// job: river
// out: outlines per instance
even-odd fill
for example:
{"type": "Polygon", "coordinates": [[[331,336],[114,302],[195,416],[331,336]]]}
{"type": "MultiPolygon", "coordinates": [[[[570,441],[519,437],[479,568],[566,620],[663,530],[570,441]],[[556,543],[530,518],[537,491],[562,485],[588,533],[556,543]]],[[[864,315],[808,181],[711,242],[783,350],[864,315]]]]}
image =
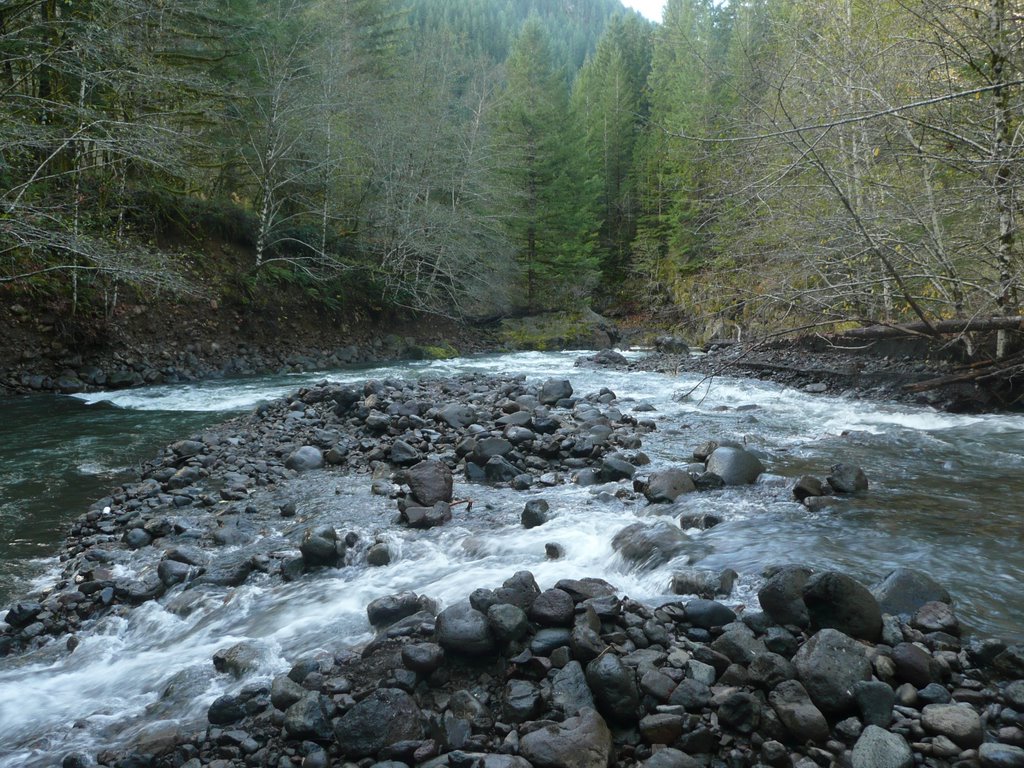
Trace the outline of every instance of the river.
{"type": "MultiPolygon", "coordinates": [[[[721,377],[705,383],[692,373],[678,376],[572,367],[578,352],[480,356],[447,361],[401,363],[379,368],[218,381],[65,397],[14,398],[3,402],[4,438],[0,443],[0,604],[52,580],[62,528],[161,446],[302,385],[326,379],[345,382],[368,378],[442,376],[466,372],[568,377],[579,395],[610,387],[626,412],[644,402],[659,428],[643,438],[653,468],[685,463],[693,448],[709,439],[737,439],[761,454],[769,471],[756,486],[688,495],[687,509],[712,512],[724,521],[708,531],[692,533],[712,551],[700,564],[709,568],[731,567],[742,575],[732,601],[755,605],[761,570],[768,565],[793,562],[846,571],[870,585],[901,564],[928,571],[952,592],[962,621],[975,632],[1011,640],[1024,638],[1024,504],[1024,415],[952,415],[914,407],[810,394],[759,381],[721,377]],[[839,461],[862,465],[872,485],[868,493],[829,511],[812,513],[793,501],[788,489],[801,473],[823,476],[839,461]]],[[[209,674],[213,652],[245,639],[263,652],[256,680],[281,671],[300,654],[367,641],[366,602],[408,588],[450,603],[480,586],[495,586],[518,569],[531,569],[543,589],[563,577],[600,576],[635,598],[664,594],[674,564],[640,571],[629,569],[610,549],[614,532],[659,508],[614,497],[614,488],[564,486],[526,493],[457,483],[456,496],[474,498],[474,513],[426,533],[380,525],[394,503],[370,494],[366,477],[345,479],[324,469],[295,480],[298,502],[349,529],[385,537],[398,556],[393,566],[368,570],[353,566],[283,585],[255,578],[236,589],[209,590],[186,600],[179,592],[96,622],[71,655],[60,640],[30,654],[0,659],[0,768],[52,765],[71,749],[92,750],[129,739],[150,719],[201,719],[211,700],[246,683],[209,674]],[[550,501],[555,519],[527,532],[518,523],[524,500],[539,495],[550,501]],[[562,543],[565,558],[546,560],[544,543],[562,543]]]]}

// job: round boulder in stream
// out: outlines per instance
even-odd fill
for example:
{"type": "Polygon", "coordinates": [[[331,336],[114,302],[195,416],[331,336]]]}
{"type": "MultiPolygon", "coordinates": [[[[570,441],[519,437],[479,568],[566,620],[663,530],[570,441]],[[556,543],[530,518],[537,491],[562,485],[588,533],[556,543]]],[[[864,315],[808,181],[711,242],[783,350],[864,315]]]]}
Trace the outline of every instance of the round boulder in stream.
{"type": "Polygon", "coordinates": [[[405,481],[409,486],[416,502],[425,507],[432,507],[437,501],[452,502],[453,480],[452,472],[446,464],[436,460],[425,460],[416,464],[405,472],[405,481]]]}
{"type": "Polygon", "coordinates": [[[754,483],[758,476],[766,470],[761,462],[755,455],[744,449],[725,446],[720,446],[711,453],[707,461],[707,471],[721,477],[726,485],[745,485],[754,483]]]}

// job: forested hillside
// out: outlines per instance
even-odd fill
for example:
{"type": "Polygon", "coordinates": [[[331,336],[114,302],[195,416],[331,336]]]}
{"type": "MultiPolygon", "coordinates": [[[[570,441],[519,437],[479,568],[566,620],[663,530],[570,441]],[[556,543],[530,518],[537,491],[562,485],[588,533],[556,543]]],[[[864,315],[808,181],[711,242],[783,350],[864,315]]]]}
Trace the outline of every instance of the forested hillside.
{"type": "Polygon", "coordinates": [[[0,7],[0,283],[10,292],[48,292],[72,309],[86,299],[110,312],[122,290],[200,292],[218,285],[243,297],[287,283],[329,306],[393,306],[468,318],[575,305],[645,313],[704,337],[754,330],[916,320],[927,333],[938,320],[1017,315],[1021,282],[1019,237],[1024,3],[1014,0],[868,2],[864,0],[669,0],[662,25],[652,25],[610,0],[546,3],[527,0],[265,0],[146,2],[139,0],[33,0],[0,7]]]}

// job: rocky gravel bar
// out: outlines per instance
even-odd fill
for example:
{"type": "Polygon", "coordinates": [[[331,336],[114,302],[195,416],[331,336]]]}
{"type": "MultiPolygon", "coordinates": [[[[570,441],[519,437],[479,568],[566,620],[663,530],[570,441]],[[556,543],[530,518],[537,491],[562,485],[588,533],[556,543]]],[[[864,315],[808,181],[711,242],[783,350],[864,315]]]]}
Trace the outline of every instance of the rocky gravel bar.
{"type": "MultiPolygon", "coordinates": [[[[924,573],[902,568],[869,587],[842,573],[785,565],[766,571],[756,606],[729,602],[734,572],[679,571],[670,594],[654,600],[636,600],[588,574],[541,585],[528,570],[480,588],[443,610],[429,595],[404,592],[376,599],[366,609],[376,637],[362,648],[324,648],[273,679],[259,678],[211,703],[205,723],[154,720],[126,747],[63,757],[62,768],[201,768],[357,766],[361,768],[536,768],[816,766],[1001,768],[1024,765],[1024,645],[964,637],[949,594],[924,573]]],[[[0,656],[64,642],[69,654],[97,618],[154,600],[185,599],[190,592],[235,587],[251,579],[290,581],[343,565],[385,567],[391,558],[387,545],[306,517],[288,495],[303,473],[317,470],[360,475],[394,502],[394,524],[424,529],[452,519],[454,475],[522,490],[563,484],[617,482],[623,495],[661,505],[721,484],[751,484],[764,469],[756,455],[735,444],[708,442],[678,468],[647,473],[641,438],[657,427],[641,413],[624,413],[610,389],[578,397],[567,381],[466,376],[434,381],[369,381],[359,387],[325,383],[304,389],[200,435],[172,444],[144,468],[142,478],[99,501],[74,524],[63,551],[61,575],[53,586],[8,608],[0,637],[0,656]]],[[[676,553],[687,544],[677,524],[624,529],[615,535],[616,548],[627,560],[676,553]]],[[[858,468],[839,464],[826,479],[794,478],[793,496],[807,505],[837,494],[863,492],[868,482],[858,468]]],[[[245,642],[223,648],[210,660],[210,674],[246,678],[252,651],[245,642]]],[[[523,526],[544,525],[547,509],[533,495],[523,511],[523,526]]],[[[714,520],[683,520],[684,527],[714,525],[714,520]]]]}

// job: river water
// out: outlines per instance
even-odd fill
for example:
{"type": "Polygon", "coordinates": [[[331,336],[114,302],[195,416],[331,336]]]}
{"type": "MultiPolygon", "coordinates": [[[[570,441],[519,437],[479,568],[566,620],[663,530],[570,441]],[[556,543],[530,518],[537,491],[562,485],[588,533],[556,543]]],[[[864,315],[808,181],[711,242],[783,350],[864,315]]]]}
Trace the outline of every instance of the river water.
{"type": "MultiPolygon", "coordinates": [[[[573,368],[577,352],[500,355],[392,365],[382,368],[218,381],[68,397],[37,397],[4,401],[0,464],[0,605],[52,579],[62,527],[163,445],[267,400],[318,380],[357,381],[365,378],[443,376],[467,372],[568,377],[579,395],[610,387],[625,413],[642,403],[651,405],[659,429],[643,438],[653,468],[685,463],[693,448],[709,439],[735,439],[760,452],[769,472],[753,487],[688,495],[684,508],[723,517],[722,524],[691,536],[710,547],[701,567],[732,568],[742,574],[732,601],[754,606],[763,567],[793,562],[846,571],[870,585],[901,564],[926,570],[953,593],[961,619],[977,633],[1019,641],[1024,633],[1024,415],[947,415],[922,408],[808,394],[769,383],[721,377],[703,384],[698,377],[573,368]],[[799,474],[825,475],[839,461],[862,465],[872,485],[867,494],[826,512],[812,513],[791,500],[789,489],[799,474]]],[[[451,523],[427,532],[389,526],[394,503],[370,493],[366,477],[344,478],[325,470],[300,476],[289,491],[302,508],[366,537],[384,536],[397,556],[390,567],[370,569],[354,566],[313,574],[285,586],[255,575],[241,587],[171,592],[162,599],[96,622],[70,655],[60,639],[29,655],[0,659],[0,768],[53,765],[70,750],[91,751],[132,740],[152,720],[174,718],[187,725],[201,720],[214,697],[284,670],[300,655],[362,643],[371,637],[364,606],[377,596],[410,589],[451,603],[480,586],[494,587],[518,569],[532,569],[542,589],[565,577],[600,576],[635,598],[663,595],[676,562],[648,570],[631,569],[614,554],[609,541],[617,530],[660,511],[637,501],[615,499],[615,486],[586,488],[569,485],[524,493],[457,482],[456,496],[475,500],[472,512],[458,511],[451,523]],[[261,667],[242,682],[212,674],[211,656],[217,651],[244,640],[261,650],[261,667]],[[555,517],[546,525],[527,531],[518,524],[523,503],[534,495],[548,499],[555,517]],[[554,541],[564,546],[565,558],[547,561],[543,544],[554,541]]]]}

